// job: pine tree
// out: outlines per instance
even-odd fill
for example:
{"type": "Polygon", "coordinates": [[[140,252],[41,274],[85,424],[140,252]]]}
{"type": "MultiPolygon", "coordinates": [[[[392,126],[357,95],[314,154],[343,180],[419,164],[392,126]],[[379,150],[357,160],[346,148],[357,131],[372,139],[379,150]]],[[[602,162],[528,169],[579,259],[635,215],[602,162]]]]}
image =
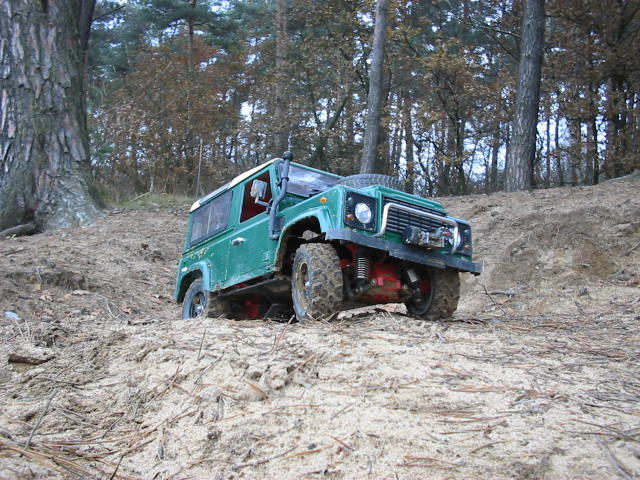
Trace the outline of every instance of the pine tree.
{"type": "Polygon", "coordinates": [[[542,63],[544,40],[544,0],[524,0],[524,8],[522,22],[522,36],[520,62],[518,72],[518,82],[513,129],[513,138],[508,165],[508,169],[505,174],[505,187],[507,191],[513,191],[527,189],[532,186],[532,172],[535,153],[542,63]]]}
{"type": "Polygon", "coordinates": [[[0,71],[7,72],[0,76],[0,92],[2,119],[0,133],[0,230],[20,224],[32,223],[39,230],[85,224],[92,221],[98,212],[90,191],[89,154],[84,95],[84,76],[85,54],[93,10],[94,0],[51,0],[44,2],[28,0],[14,0],[0,2],[0,71]]]}

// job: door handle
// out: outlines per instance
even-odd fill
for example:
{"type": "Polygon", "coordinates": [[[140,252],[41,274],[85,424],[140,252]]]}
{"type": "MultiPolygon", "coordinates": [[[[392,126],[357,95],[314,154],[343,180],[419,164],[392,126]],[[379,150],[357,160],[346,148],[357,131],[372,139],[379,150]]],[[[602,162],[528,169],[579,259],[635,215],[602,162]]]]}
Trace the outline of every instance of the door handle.
{"type": "Polygon", "coordinates": [[[245,242],[246,240],[245,238],[241,237],[237,237],[231,241],[232,246],[237,246],[245,242]]]}

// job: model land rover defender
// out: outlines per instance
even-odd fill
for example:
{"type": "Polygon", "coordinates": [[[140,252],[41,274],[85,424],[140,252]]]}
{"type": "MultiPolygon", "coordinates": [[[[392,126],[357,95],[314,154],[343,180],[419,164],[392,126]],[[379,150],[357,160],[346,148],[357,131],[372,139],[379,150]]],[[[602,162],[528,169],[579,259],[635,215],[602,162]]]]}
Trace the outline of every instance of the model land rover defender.
{"type": "Polygon", "coordinates": [[[248,318],[275,317],[295,313],[299,322],[326,317],[339,310],[345,302],[362,304],[405,303],[410,314],[426,319],[449,318],[457,308],[460,287],[459,272],[481,273],[481,265],[472,261],[472,235],[468,222],[447,215],[440,203],[402,192],[402,183],[397,179],[381,175],[356,175],[343,177],[291,162],[293,156],[287,151],[282,158],[273,159],[240,175],[195,203],[191,207],[184,251],[178,270],[175,298],[183,303],[182,318],[191,318],[203,315],[248,318]]]}

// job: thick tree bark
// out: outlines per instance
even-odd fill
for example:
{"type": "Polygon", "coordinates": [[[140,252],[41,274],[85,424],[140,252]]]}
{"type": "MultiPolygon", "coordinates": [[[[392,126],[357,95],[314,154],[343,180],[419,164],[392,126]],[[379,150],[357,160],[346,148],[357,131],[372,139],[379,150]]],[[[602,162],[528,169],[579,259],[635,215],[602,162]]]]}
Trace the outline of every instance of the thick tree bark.
{"type": "Polygon", "coordinates": [[[380,128],[380,123],[383,95],[383,65],[385,45],[386,27],[386,18],[389,0],[378,0],[376,10],[373,44],[371,55],[371,63],[369,75],[368,109],[364,142],[361,160],[360,173],[381,173],[376,171],[376,159],[380,128]]]}
{"type": "Polygon", "coordinates": [[[34,222],[39,230],[86,224],[95,218],[98,212],[90,192],[89,153],[83,90],[83,58],[90,18],[82,17],[92,13],[94,0],[11,0],[0,3],[0,230],[21,224],[34,222]]]}
{"type": "Polygon", "coordinates": [[[535,154],[536,129],[537,125],[540,94],[540,86],[544,36],[544,0],[524,0],[524,7],[522,23],[522,30],[521,53],[519,67],[515,117],[513,123],[513,141],[505,181],[505,187],[507,191],[529,189],[532,184],[532,160],[535,154]]]}

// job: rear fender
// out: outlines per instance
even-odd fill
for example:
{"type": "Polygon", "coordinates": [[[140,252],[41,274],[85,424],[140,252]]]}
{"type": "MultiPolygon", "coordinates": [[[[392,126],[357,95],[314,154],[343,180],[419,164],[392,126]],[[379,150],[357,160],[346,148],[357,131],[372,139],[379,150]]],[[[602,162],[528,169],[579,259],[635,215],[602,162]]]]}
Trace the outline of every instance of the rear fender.
{"type": "Polygon", "coordinates": [[[178,302],[182,302],[186,292],[193,281],[199,278],[202,278],[205,289],[210,290],[211,288],[211,279],[210,268],[208,264],[204,262],[197,262],[192,264],[188,267],[184,267],[180,273],[181,277],[179,284],[176,290],[176,298],[178,302]]]}

